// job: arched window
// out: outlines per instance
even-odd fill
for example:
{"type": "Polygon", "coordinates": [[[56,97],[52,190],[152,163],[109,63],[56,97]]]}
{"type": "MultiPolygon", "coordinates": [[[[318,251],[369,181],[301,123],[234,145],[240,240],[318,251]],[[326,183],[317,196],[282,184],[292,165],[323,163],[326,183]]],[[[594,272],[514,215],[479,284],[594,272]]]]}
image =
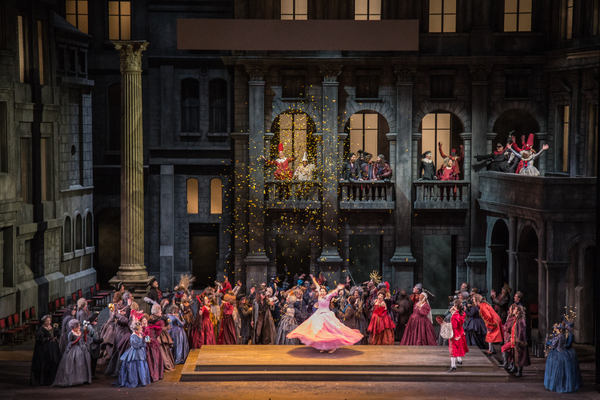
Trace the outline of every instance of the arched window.
{"type": "Polygon", "coordinates": [[[223,133],[227,132],[227,82],[222,79],[212,79],[209,84],[209,132],[223,133]]]}
{"type": "Polygon", "coordinates": [[[389,161],[389,142],[386,136],[389,131],[389,126],[385,118],[377,112],[371,111],[362,111],[352,115],[346,125],[346,130],[349,134],[345,144],[345,149],[344,159],[347,159],[349,153],[357,153],[358,150],[363,150],[367,153],[371,154],[374,161],[379,154],[383,154],[389,161]]]}
{"type": "Polygon", "coordinates": [[[198,180],[195,178],[189,178],[187,181],[187,213],[192,214],[198,214],[198,180]]]}
{"type": "Polygon", "coordinates": [[[86,227],[85,225],[86,233],[86,238],[85,243],[86,247],[92,247],[93,245],[93,224],[92,213],[90,212],[89,211],[86,217],[86,227]]]}
{"type": "Polygon", "coordinates": [[[459,146],[463,143],[459,133],[463,133],[461,120],[454,114],[446,112],[433,112],[424,116],[421,123],[421,131],[422,135],[421,148],[421,153],[428,151],[432,151],[432,158],[435,163],[437,169],[442,165],[443,159],[438,148],[438,143],[442,142],[442,148],[445,155],[449,155],[454,148],[458,156],[461,156],[459,146]]]}
{"type": "Polygon", "coordinates": [[[191,78],[187,78],[181,81],[181,132],[192,132],[196,133],[200,131],[199,126],[199,84],[198,80],[191,78]]]}
{"type": "Polygon", "coordinates": [[[107,149],[110,151],[121,151],[121,87],[120,83],[116,83],[108,87],[108,144],[107,149]]]}
{"type": "Polygon", "coordinates": [[[210,182],[210,194],[211,198],[210,205],[210,214],[222,214],[222,183],[221,179],[217,178],[213,178],[210,182]]]}
{"type": "Polygon", "coordinates": [[[76,217],[75,234],[75,249],[78,250],[83,249],[83,225],[82,218],[80,214],[79,213],[76,217]]]}
{"type": "Polygon", "coordinates": [[[315,125],[311,118],[304,112],[296,111],[291,111],[280,114],[274,121],[270,132],[274,134],[270,149],[270,155],[272,159],[278,158],[278,144],[282,143],[285,157],[295,157],[299,162],[306,151],[310,163],[313,162],[317,151],[317,140],[313,134],[315,131],[315,125]]]}
{"type": "Polygon", "coordinates": [[[64,253],[68,253],[72,252],[72,229],[71,218],[68,216],[66,216],[64,221],[63,230],[63,243],[64,253]]]}

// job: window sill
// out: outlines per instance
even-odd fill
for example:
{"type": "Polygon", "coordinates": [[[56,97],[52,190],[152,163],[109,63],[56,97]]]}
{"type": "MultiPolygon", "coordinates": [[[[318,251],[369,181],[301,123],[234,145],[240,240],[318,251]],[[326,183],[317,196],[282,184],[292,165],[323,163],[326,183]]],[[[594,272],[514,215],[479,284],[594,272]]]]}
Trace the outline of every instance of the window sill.
{"type": "Polygon", "coordinates": [[[357,102],[361,103],[364,102],[382,102],[383,100],[383,98],[379,97],[375,98],[354,98],[354,101],[357,102]]]}
{"type": "Polygon", "coordinates": [[[86,255],[89,254],[95,253],[95,246],[90,246],[92,247],[86,247],[85,249],[85,253],[86,255]]]}
{"type": "Polygon", "coordinates": [[[283,98],[282,96],[281,100],[284,101],[306,101],[309,100],[305,97],[301,98],[283,98]]]}
{"type": "Polygon", "coordinates": [[[211,137],[219,137],[219,138],[223,137],[227,137],[231,134],[227,132],[210,132],[206,134],[208,135],[206,136],[211,137]]]}
{"type": "Polygon", "coordinates": [[[70,252],[66,253],[63,253],[62,260],[63,261],[67,261],[72,259],[75,258],[75,252],[70,252]]]}
{"type": "Polygon", "coordinates": [[[182,132],[181,131],[180,136],[189,137],[200,137],[202,134],[199,132],[182,132]]]}
{"type": "Polygon", "coordinates": [[[77,249],[74,253],[74,257],[77,258],[81,257],[85,255],[85,250],[83,249],[77,249]]]}
{"type": "Polygon", "coordinates": [[[428,101],[455,101],[456,99],[455,97],[449,98],[437,98],[431,97],[433,98],[428,98],[428,101]]]}

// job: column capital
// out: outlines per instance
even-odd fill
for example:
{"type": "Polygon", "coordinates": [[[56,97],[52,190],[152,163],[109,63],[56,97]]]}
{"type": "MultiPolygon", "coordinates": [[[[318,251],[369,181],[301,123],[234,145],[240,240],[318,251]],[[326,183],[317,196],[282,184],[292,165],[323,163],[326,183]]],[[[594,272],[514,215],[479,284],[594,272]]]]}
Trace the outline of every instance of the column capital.
{"type": "Polygon", "coordinates": [[[417,70],[416,66],[394,66],[394,73],[398,76],[397,84],[412,84],[414,75],[415,75],[417,70]]]}
{"type": "Polygon", "coordinates": [[[247,73],[249,77],[249,81],[252,82],[263,82],[263,84],[268,71],[268,66],[260,65],[246,65],[245,68],[247,73]]]}
{"type": "Polygon", "coordinates": [[[547,141],[548,139],[548,132],[538,132],[534,134],[540,141],[547,141]]]}
{"type": "Polygon", "coordinates": [[[120,72],[141,72],[142,68],[142,53],[150,43],[146,41],[113,41],[115,48],[119,53],[120,57],[120,72]]]}
{"type": "Polygon", "coordinates": [[[468,67],[470,71],[472,79],[472,83],[488,83],[488,76],[491,72],[491,66],[485,65],[473,65],[468,67]]]}
{"type": "Polygon", "coordinates": [[[496,138],[497,134],[498,133],[490,132],[488,134],[487,132],[486,139],[489,140],[494,140],[496,138]]]}
{"type": "Polygon", "coordinates": [[[323,83],[338,83],[337,80],[342,71],[343,65],[325,65],[320,67],[320,72],[323,77],[323,83]]]}
{"type": "Polygon", "coordinates": [[[471,132],[464,132],[459,134],[459,136],[464,140],[471,140],[472,134],[471,132]]]}
{"type": "Polygon", "coordinates": [[[397,133],[393,132],[393,133],[391,132],[386,134],[386,139],[387,137],[388,141],[395,141],[397,138],[397,133]]]}

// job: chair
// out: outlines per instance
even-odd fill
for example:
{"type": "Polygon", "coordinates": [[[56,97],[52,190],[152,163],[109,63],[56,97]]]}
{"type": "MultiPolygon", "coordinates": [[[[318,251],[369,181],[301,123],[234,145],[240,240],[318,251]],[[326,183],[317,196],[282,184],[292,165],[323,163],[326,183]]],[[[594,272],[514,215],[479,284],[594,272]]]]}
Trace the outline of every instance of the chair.
{"type": "Polygon", "coordinates": [[[108,291],[109,292],[104,291],[100,291],[100,284],[97,282],[95,285],[95,291],[96,295],[101,296],[103,296],[105,300],[110,301],[110,298],[112,294],[112,292],[108,291]]]}
{"type": "Polygon", "coordinates": [[[25,331],[27,335],[26,340],[30,334],[33,338],[35,335],[34,327],[30,324],[30,310],[28,309],[22,312],[22,321],[24,327],[25,325],[24,333],[25,331]]]}
{"type": "Polygon", "coordinates": [[[77,301],[77,293],[75,292],[73,292],[71,296],[71,305],[76,305],[77,301]]]}
{"type": "Polygon", "coordinates": [[[4,337],[9,337],[10,339],[11,346],[15,345],[14,344],[14,337],[17,335],[18,331],[11,328],[12,324],[12,316],[9,316],[9,317],[1,319],[0,322],[0,334],[4,337]]]}
{"type": "Polygon", "coordinates": [[[27,322],[27,325],[31,326],[33,333],[34,337],[36,329],[40,322],[40,320],[35,319],[36,316],[35,311],[35,307],[31,307],[28,311],[29,318],[27,322]]]}
{"type": "Polygon", "coordinates": [[[102,309],[102,307],[100,304],[103,300],[104,298],[101,296],[97,296],[95,293],[95,291],[94,286],[90,286],[90,291],[91,299],[93,302],[91,308],[91,309],[95,309],[98,308],[102,309]]]}
{"type": "Polygon", "coordinates": [[[529,312],[530,326],[532,328],[538,328],[538,322],[539,312],[538,303],[533,303],[535,304],[530,304],[529,308],[529,312]],[[535,320],[535,327],[534,327],[533,323],[535,320]]]}
{"type": "Polygon", "coordinates": [[[12,329],[17,331],[17,336],[16,334],[17,342],[21,341],[25,342],[26,341],[25,337],[23,333],[28,329],[28,325],[19,325],[19,321],[20,321],[18,313],[16,313],[12,315],[13,321],[13,325],[12,329]],[[21,338],[20,340],[18,336],[20,334],[21,334],[21,338]]]}

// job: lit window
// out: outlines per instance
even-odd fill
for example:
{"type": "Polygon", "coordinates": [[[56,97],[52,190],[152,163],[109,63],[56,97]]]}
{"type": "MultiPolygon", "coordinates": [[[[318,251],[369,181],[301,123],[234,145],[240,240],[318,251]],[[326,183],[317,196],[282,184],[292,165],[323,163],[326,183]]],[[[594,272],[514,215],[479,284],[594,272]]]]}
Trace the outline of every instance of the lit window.
{"type": "Polygon", "coordinates": [[[283,145],[283,150],[286,158],[294,156],[297,159],[301,159],[306,151],[307,153],[307,115],[303,113],[292,114],[290,113],[285,113],[280,115],[279,120],[279,140],[283,145]]]}
{"type": "Polygon", "coordinates": [[[131,40],[131,10],[129,1],[109,1],[109,40],[131,40]]]}
{"type": "Polygon", "coordinates": [[[19,82],[22,83],[26,82],[28,78],[28,70],[27,65],[28,61],[27,36],[27,31],[26,22],[24,17],[20,15],[17,16],[18,45],[19,67],[19,82]]]}
{"type": "Polygon", "coordinates": [[[308,20],[307,4],[308,0],[281,0],[281,20],[308,20]]]}
{"type": "Polygon", "coordinates": [[[227,132],[227,82],[222,79],[215,79],[210,81],[209,86],[209,132],[216,132],[223,133],[227,132]]]}
{"type": "Polygon", "coordinates": [[[504,27],[504,32],[531,32],[532,10],[532,0],[505,0],[504,27]]]}
{"type": "Polygon", "coordinates": [[[72,231],[71,220],[69,216],[66,216],[65,219],[63,229],[63,248],[64,248],[63,252],[66,253],[70,253],[72,250],[72,231]]]}
{"type": "Polygon", "coordinates": [[[198,202],[198,180],[194,178],[189,178],[187,181],[187,214],[198,214],[199,203],[198,202]]]}
{"type": "Polygon", "coordinates": [[[222,214],[222,183],[221,179],[217,178],[213,178],[210,182],[210,194],[211,198],[210,207],[210,214],[222,214]]]}
{"type": "Polygon", "coordinates": [[[442,166],[443,159],[437,150],[439,142],[443,143],[443,146],[448,150],[456,146],[451,141],[451,113],[430,113],[425,116],[422,121],[422,152],[430,151],[435,155],[434,160],[437,167],[442,166]]]}
{"type": "Polygon", "coordinates": [[[45,47],[44,43],[45,31],[45,25],[43,21],[37,20],[37,28],[38,50],[38,58],[39,80],[39,84],[44,86],[45,82],[45,68],[44,64],[45,56],[45,47]]]}
{"type": "Polygon", "coordinates": [[[381,0],[355,0],[355,20],[381,20],[381,0]]]}
{"type": "Polygon", "coordinates": [[[42,201],[51,201],[52,175],[52,145],[51,138],[41,138],[41,169],[42,201]]]}
{"type": "Polygon", "coordinates": [[[456,32],[456,0],[430,0],[429,17],[429,33],[442,33],[456,32]]]}
{"type": "Polygon", "coordinates": [[[199,116],[199,81],[193,78],[187,78],[181,81],[181,131],[187,133],[195,132],[196,133],[200,131],[199,124],[200,119],[199,116]]]}
{"type": "Polygon", "coordinates": [[[82,32],[88,34],[88,0],[66,0],[65,4],[66,12],[66,17],[67,21],[77,28],[82,32]]]}
{"type": "Polygon", "coordinates": [[[374,158],[379,154],[378,149],[378,140],[379,126],[378,122],[379,114],[375,113],[358,113],[350,116],[350,132],[349,136],[350,140],[350,152],[355,153],[359,150],[363,150],[367,153],[372,154],[374,158]]]}
{"type": "Polygon", "coordinates": [[[559,118],[560,122],[559,129],[559,140],[557,141],[558,145],[559,160],[561,164],[559,169],[563,172],[569,172],[569,140],[570,106],[563,106],[559,108],[559,118]]]}
{"type": "Polygon", "coordinates": [[[566,5],[565,14],[564,33],[564,37],[567,41],[568,40],[572,38],[573,24],[573,22],[574,0],[566,0],[565,7],[566,5]]]}

